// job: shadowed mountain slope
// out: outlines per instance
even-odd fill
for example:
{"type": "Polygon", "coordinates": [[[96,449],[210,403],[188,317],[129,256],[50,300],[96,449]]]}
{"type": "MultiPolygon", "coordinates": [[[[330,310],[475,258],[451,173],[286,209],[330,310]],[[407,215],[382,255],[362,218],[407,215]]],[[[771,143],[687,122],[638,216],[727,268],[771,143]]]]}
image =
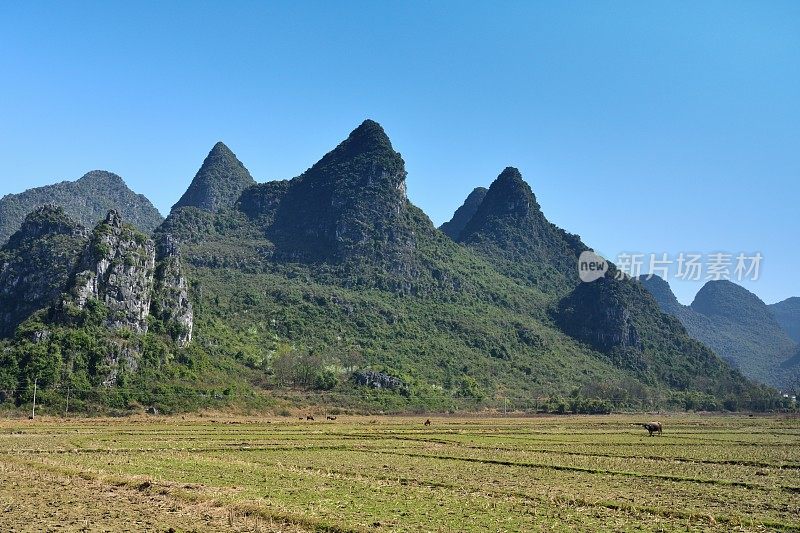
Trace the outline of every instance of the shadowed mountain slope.
{"type": "Polygon", "coordinates": [[[455,212],[450,220],[441,225],[439,229],[451,238],[457,241],[462,231],[467,224],[474,216],[487,193],[488,189],[481,187],[477,187],[469,194],[464,202],[455,212]]]}

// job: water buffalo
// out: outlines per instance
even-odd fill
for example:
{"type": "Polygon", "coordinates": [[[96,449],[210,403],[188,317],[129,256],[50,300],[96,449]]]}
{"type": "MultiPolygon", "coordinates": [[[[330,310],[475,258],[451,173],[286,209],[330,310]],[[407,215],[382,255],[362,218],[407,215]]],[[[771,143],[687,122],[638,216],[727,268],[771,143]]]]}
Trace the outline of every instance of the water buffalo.
{"type": "Polygon", "coordinates": [[[638,424],[648,430],[649,436],[653,436],[655,434],[662,435],[662,426],[660,422],[649,422],[645,423],[638,424]]]}

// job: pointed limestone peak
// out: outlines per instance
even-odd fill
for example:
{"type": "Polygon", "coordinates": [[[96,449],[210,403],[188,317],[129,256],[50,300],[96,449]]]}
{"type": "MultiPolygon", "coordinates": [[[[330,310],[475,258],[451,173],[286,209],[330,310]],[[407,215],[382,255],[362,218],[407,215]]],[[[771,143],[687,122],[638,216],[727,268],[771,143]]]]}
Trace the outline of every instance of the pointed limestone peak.
{"type": "Polygon", "coordinates": [[[487,196],[491,195],[493,201],[500,203],[505,203],[510,212],[517,212],[520,214],[526,214],[532,207],[538,210],[539,206],[532,191],[530,186],[524,180],[519,170],[514,167],[506,167],[491,185],[487,196]]]}
{"type": "Polygon", "coordinates": [[[354,130],[349,134],[348,141],[360,144],[366,147],[370,145],[381,146],[387,146],[391,147],[391,143],[382,126],[377,122],[370,119],[366,119],[354,130]]]}
{"type": "Polygon", "coordinates": [[[465,244],[485,257],[503,272],[528,284],[534,285],[546,292],[566,293],[578,280],[576,264],[578,257],[587,248],[577,235],[571,234],[549,222],[541,210],[530,187],[523,179],[519,170],[513,167],[506,167],[492,183],[474,215],[458,236],[458,242],[465,244]]]}
{"type": "Polygon", "coordinates": [[[305,260],[343,261],[356,257],[387,257],[386,250],[400,247],[399,241],[408,242],[405,213],[408,207],[405,182],[406,174],[403,158],[393,148],[383,129],[377,122],[368,119],[350,133],[348,137],[305,172],[274,191],[282,196],[270,230],[270,236],[277,246],[276,256],[305,260]]]}
{"type": "Polygon", "coordinates": [[[217,141],[208,155],[217,154],[228,154],[235,157],[232,151],[221,141],[217,141]]]}
{"type": "Polygon", "coordinates": [[[406,172],[402,156],[393,149],[391,142],[380,124],[371,120],[366,120],[349,134],[347,138],[325,155],[305,173],[293,180],[292,186],[313,186],[316,194],[333,186],[337,194],[350,190],[346,194],[363,194],[368,189],[378,194],[382,191],[390,195],[398,194],[405,199],[406,188],[405,183],[406,172]]]}
{"type": "Polygon", "coordinates": [[[338,165],[358,159],[372,166],[379,166],[393,169],[404,164],[399,153],[395,152],[389,138],[380,124],[368,118],[349,134],[347,138],[325,156],[309,170],[309,173],[329,167],[333,165],[338,165]]]}
{"type": "Polygon", "coordinates": [[[440,230],[454,240],[458,240],[460,233],[475,214],[489,190],[484,187],[477,187],[469,194],[462,205],[456,210],[451,219],[440,226],[440,230]]]}
{"type": "Polygon", "coordinates": [[[515,227],[520,228],[519,224],[523,221],[529,222],[533,221],[537,224],[545,224],[546,222],[533,193],[530,187],[523,179],[519,170],[513,167],[506,167],[492,183],[471,220],[466,224],[459,237],[461,241],[467,240],[472,235],[488,230],[493,233],[501,226],[510,228],[515,227]]]}
{"type": "Polygon", "coordinates": [[[214,212],[224,208],[229,208],[233,207],[244,189],[256,183],[246,168],[231,150],[223,142],[217,142],[208,154],[187,190],[178,202],[173,206],[173,210],[182,207],[192,206],[214,212]]]}
{"type": "Polygon", "coordinates": [[[520,171],[515,167],[507,166],[496,179],[497,182],[513,182],[515,183],[523,181],[522,175],[520,171]]]}

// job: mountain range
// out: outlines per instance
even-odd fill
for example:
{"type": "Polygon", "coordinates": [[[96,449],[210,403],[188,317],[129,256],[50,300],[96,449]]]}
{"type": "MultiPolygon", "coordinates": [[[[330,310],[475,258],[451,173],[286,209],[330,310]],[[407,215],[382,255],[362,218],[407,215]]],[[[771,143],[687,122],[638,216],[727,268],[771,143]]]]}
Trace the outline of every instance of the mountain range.
{"type": "Polygon", "coordinates": [[[680,304],[666,281],[657,276],[641,276],[640,281],[653,295],[664,312],[678,318],[691,336],[713,349],[720,356],[749,377],[774,386],[794,390],[800,385],[800,361],[793,360],[798,348],[796,340],[791,337],[792,333],[796,334],[800,321],[795,298],[769,306],[748,290],[727,280],[708,281],[696,295],[690,306],[680,304]]]}
{"type": "Polygon", "coordinates": [[[772,409],[780,401],[775,391],[752,382],[702,343],[691,338],[682,322],[663,309],[642,283],[618,274],[614,266],[598,281],[582,284],[577,275],[577,257],[590,247],[546,219],[531,189],[518,170],[508,166],[484,189],[476,189],[441,231],[406,196],[405,163],[379,124],[368,119],[299,177],[257,184],[229,147],[216,143],[169,216],[149,233],[127,224],[122,209],[111,210],[90,232],[71,219],[69,205],[35,210],[0,252],[0,303],[4,327],[0,365],[0,388],[17,390],[16,403],[27,402],[34,379],[57,401],[65,383],[85,392],[85,405],[128,409],[157,403],[161,409],[186,409],[233,402],[264,406],[288,397],[301,402],[320,398],[344,406],[383,410],[448,409],[496,405],[500,397],[522,408],[535,408],[540,400],[570,397],[573,411],[600,412],[613,408],[772,409]],[[24,257],[35,249],[48,268],[25,264],[24,257]],[[17,306],[21,294],[29,304],[17,306]]]}

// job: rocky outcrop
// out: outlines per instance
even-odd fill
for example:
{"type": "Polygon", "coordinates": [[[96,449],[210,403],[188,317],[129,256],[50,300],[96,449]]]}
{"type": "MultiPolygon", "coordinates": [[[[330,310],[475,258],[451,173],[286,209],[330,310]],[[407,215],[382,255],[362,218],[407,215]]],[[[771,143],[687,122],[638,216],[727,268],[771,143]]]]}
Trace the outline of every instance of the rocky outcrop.
{"type": "Polygon", "coordinates": [[[171,336],[180,346],[185,347],[191,342],[194,322],[193,310],[188,291],[188,283],[183,271],[178,242],[169,233],[161,236],[156,249],[157,262],[155,276],[155,290],[150,313],[161,322],[171,336]]]}
{"type": "Polygon", "coordinates": [[[608,352],[616,348],[641,349],[641,339],[633,320],[632,307],[619,289],[620,284],[632,282],[617,280],[610,277],[604,277],[593,282],[580,284],[571,294],[560,302],[558,318],[559,324],[565,332],[603,352],[608,352]]]}
{"type": "Polygon", "coordinates": [[[155,258],[155,247],[154,242],[130,226],[124,225],[118,212],[111,210],[105,220],[95,228],[89,244],[83,254],[75,274],[70,292],[71,302],[84,309],[90,300],[100,301],[107,309],[105,324],[112,329],[129,329],[137,333],[146,333],[148,326],[148,318],[154,282],[155,258]]]}
{"type": "Polygon", "coordinates": [[[576,264],[580,253],[588,249],[578,236],[565,231],[548,221],[542,211],[531,188],[523,179],[519,169],[507,166],[493,182],[471,218],[459,233],[457,240],[480,254],[502,272],[526,284],[535,286],[544,292],[564,294],[578,283],[576,264]]]}
{"type": "Polygon", "coordinates": [[[357,385],[378,389],[385,389],[398,391],[406,389],[406,386],[402,380],[384,373],[370,370],[362,370],[353,373],[353,379],[357,385]]]}
{"type": "MultiPolygon", "coordinates": [[[[179,346],[185,347],[191,342],[194,317],[177,242],[170,235],[162,234],[157,248],[152,240],[131,226],[124,223],[117,210],[108,212],[106,218],[90,233],[79,224],[69,219],[60,207],[47,205],[28,215],[24,224],[0,251],[0,336],[11,336],[19,324],[37,311],[51,308],[43,320],[81,325],[86,318],[75,312],[89,311],[90,321],[100,321],[112,331],[127,330],[141,334],[147,332],[152,324],[159,329],[155,333],[168,333],[179,346]]],[[[129,367],[135,366],[136,355],[140,353],[139,341],[132,339],[129,343],[124,335],[118,337],[113,352],[127,361],[129,367]]],[[[116,372],[117,362],[114,355],[114,361],[107,361],[109,376],[116,372]]]]}
{"type": "Polygon", "coordinates": [[[110,341],[107,345],[107,350],[100,365],[94,370],[103,377],[102,385],[107,387],[116,386],[119,382],[120,376],[138,371],[139,361],[142,351],[141,344],[138,339],[121,339],[117,338],[110,341]]]}
{"type": "Polygon", "coordinates": [[[70,275],[88,239],[88,231],[67,216],[61,207],[47,205],[39,208],[27,216],[22,226],[0,251],[0,337],[10,336],[18,325],[36,311],[45,307],[57,298],[66,287],[70,275]]]}

